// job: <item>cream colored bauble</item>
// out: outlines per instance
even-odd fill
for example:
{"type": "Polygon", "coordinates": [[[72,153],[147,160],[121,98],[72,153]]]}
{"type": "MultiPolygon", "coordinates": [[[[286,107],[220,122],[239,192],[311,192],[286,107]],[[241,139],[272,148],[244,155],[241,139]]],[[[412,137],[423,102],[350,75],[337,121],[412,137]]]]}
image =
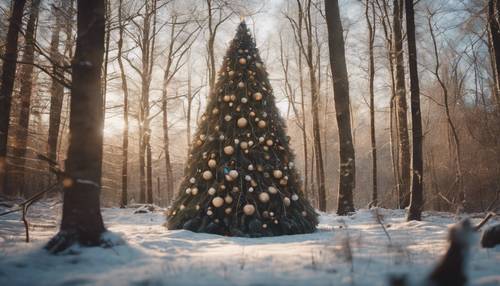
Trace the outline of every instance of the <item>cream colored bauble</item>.
{"type": "Polygon", "coordinates": [[[243,65],[247,63],[245,62],[247,62],[245,58],[240,58],[239,61],[240,64],[243,65]]]}
{"type": "Polygon", "coordinates": [[[283,175],[282,171],[280,170],[275,170],[273,171],[273,175],[276,179],[280,179],[283,175]]]}
{"type": "Polygon", "coordinates": [[[197,180],[193,177],[191,177],[189,181],[190,183],[194,184],[196,181],[197,180]]]}
{"type": "Polygon", "coordinates": [[[249,164],[247,168],[249,171],[253,171],[254,170],[254,166],[251,164],[250,165],[249,164]]]}
{"type": "Polygon", "coordinates": [[[224,120],[228,122],[231,121],[232,117],[231,115],[226,115],[224,118],[224,120]]]}
{"type": "Polygon", "coordinates": [[[264,137],[259,137],[259,143],[265,142],[263,141],[265,140],[264,137]]]}
{"type": "Polygon", "coordinates": [[[248,100],[246,97],[242,97],[244,98],[241,98],[241,102],[244,104],[245,104],[249,101],[248,100]]]}
{"type": "Polygon", "coordinates": [[[226,214],[230,214],[232,211],[232,209],[230,208],[226,208],[225,211],[226,214]]]}
{"type": "Polygon", "coordinates": [[[267,203],[270,199],[270,197],[268,193],[264,192],[263,192],[259,194],[259,200],[264,203],[267,203]]]}
{"type": "Polygon", "coordinates": [[[235,73],[235,72],[231,70],[231,71],[228,72],[228,75],[231,77],[233,77],[235,73]]]}
{"type": "Polygon", "coordinates": [[[224,200],[226,200],[224,201],[228,204],[231,204],[233,202],[233,198],[231,196],[227,195],[224,200]]]}
{"type": "Polygon", "coordinates": [[[207,170],[203,172],[202,176],[204,180],[208,180],[212,179],[213,175],[211,171],[207,170]]]}
{"type": "Polygon", "coordinates": [[[227,155],[232,155],[234,152],[234,148],[231,146],[225,146],[224,149],[224,153],[227,155]]]}
{"type": "Polygon", "coordinates": [[[211,168],[215,168],[217,165],[217,163],[215,159],[210,159],[208,162],[208,166],[211,168]]]}
{"type": "Polygon", "coordinates": [[[244,150],[248,148],[248,143],[244,141],[240,143],[240,148],[244,150]]]}
{"type": "Polygon", "coordinates": [[[269,193],[272,194],[276,194],[278,193],[278,189],[277,188],[273,186],[269,186],[268,189],[269,193]]]}
{"type": "Polygon", "coordinates": [[[254,111],[252,111],[248,114],[252,117],[254,117],[256,115],[254,111]]]}
{"type": "Polygon", "coordinates": [[[229,102],[231,99],[232,98],[228,95],[226,95],[223,97],[223,101],[225,102],[229,102]]]}
{"type": "Polygon", "coordinates": [[[243,210],[245,214],[245,215],[250,216],[254,214],[255,212],[255,206],[251,204],[246,204],[243,208],[243,210]]]}
{"type": "Polygon", "coordinates": [[[237,178],[239,174],[236,170],[231,170],[228,174],[233,180],[237,178]]]}
{"type": "Polygon", "coordinates": [[[230,100],[234,102],[236,99],[236,95],[232,94],[231,96],[230,94],[230,100]]]}
{"type": "Polygon", "coordinates": [[[193,195],[197,195],[199,191],[200,190],[196,187],[194,188],[192,188],[191,193],[193,195]]]}
{"type": "Polygon", "coordinates": [[[212,210],[208,210],[207,213],[208,216],[211,216],[213,214],[212,210]]]}
{"type": "Polygon", "coordinates": [[[274,140],[269,139],[266,141],[266,145],[271,146],[272,146],[274,142],[272,141],[274,140]]]}
{"type": "Polygon", "coordinates": [[[224,199],[220,197],[215,197],[212,201],[213,206],[217,208],[222,206],[224,203],[224,199]]]}
{"type": "Polygon", "coordinates": [[[284,205],[288,207],[289,205],[290,207],[291,201],[288,197],[287,197],[286,196],[283,200],[284,205]]]}
{"type": "Polygon", "coordinates": [[[216,189],[212,187],[210,189],[209,187],[208,194],[211,195],[215,195],[216,191],[216,189]]]}
{"type": "Polygon", "coordinates": [[[246,175],[245,178],[246,181],[251,181],[252,179],[250,175],[246,175]]]}
{"type": "Polygon", "coordinates": [[[248,187],[248,192],[252,193],[254,190],[253,186],[252,188],[251,186],[249,189],[248,187]]]}
{"type": "Polygon", "coordinates": [[[239,118],[237,122],[238,127],[242,128],[246,127],[248,122],[247,119],[242,117],[243,118],[239,118]]]}
{"type": "Polygon", "coordinates": [[[291,197],[291,198],[293,201],[297,201],[299,198],[297,194],[293,194],[291,197]]]}
{"type": "Polygon", "coordinates": [[[259,92],[257,92],[253,94],[253,98],[257,101],[258,101],[262,100],[262,96],[263,97],[261,93],[259,92]]]}
{"type": "Polygon", "coordinates": [[[212,111],[212,114],[217,115],[219,113],[219,109],[218,108],[214,108],[212,111]]]}
{"type": "Polygon", "coordinates": [[[244,82],[239,82],[238,85],[239,88],[244,88],[245,86],[244,82]]]}
{"type": "Polygon", "coordinates": [[[191,194],[192,190],[191,188],[187,188],[185,191],[186,194],[191,194]]]}
{"type": "Polygon", "coordinates": [[[260,120],[258,123],[258,127],[260,128],[264,128],[268,125],[267,124],[264,120],[260,120]]]}
{"type": "Polygon", "coordinates": [[[280,185],[285,186],[289,183],[288,182],[286,179],[281,179],[280,181],[280,185]]]}

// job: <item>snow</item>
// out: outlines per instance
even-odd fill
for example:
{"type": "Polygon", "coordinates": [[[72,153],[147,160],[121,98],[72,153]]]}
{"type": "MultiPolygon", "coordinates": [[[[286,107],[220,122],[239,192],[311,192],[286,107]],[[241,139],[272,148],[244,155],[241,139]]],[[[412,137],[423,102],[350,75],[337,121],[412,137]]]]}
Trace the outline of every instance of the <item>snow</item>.
{"type": "MultiPolygon", "coordinates": [[[[447,244],[446,240],[448,227],[459,219],[448,213],[424,213],[423,222],[404,222],[404,211],[379,209],[378,214],[388,234],[377,221],[373,210],[360,210],[350,217],[341,217],[328,213],[321,213],[319,230],[313,234],[260,238],[240,238],[194,233],[182,230],[170,231],[164,227],[164,210],[158,208],[134,214],[135,209],[103,208],[103,217],[110,232],[105,233],[105,239],[115,246],[111,248],[89,248],[75,247],[65,255],[49,255],[42,247],[56,231],[61,212],[61,205],[45,201],[33,205],[29,213],[31,243],[24,243],[24,226],[16,213],[0,217],[0,285],[308,285],[387,285],[389,275],[405,273],[414,281],[422,279],[446,250],[447,244]]],[[[500,247],[489,249],[481,249],[477,240],[473,245],[468,269],[470,285],[500,285],[500,247]]],[[[489,224],[498,223],[494,218],[489,224]]],[[[0,212],[7,210],[0,206],[0,212]]]]}

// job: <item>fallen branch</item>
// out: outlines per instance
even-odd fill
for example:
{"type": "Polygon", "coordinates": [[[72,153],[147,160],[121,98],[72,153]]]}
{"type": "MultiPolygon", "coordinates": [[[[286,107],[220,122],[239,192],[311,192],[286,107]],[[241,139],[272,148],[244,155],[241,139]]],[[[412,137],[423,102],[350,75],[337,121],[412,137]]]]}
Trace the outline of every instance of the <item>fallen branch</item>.
{"type": "Polygon", "coordinates": [[[480,223],[475,226],[474,229],[475,231],[479,231],[481,227],[483,227],[490,219],[496,215],[495,213],[491,212],[489,212],[483,219],[480,223]]]}

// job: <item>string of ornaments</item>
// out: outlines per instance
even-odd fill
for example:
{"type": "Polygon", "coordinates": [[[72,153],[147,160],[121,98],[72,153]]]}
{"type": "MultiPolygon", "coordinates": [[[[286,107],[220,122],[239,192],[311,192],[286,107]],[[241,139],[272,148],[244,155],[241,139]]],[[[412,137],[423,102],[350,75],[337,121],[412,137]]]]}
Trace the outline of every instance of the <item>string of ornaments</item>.
{"type": "Polygon", "coordinates": [[[286,126],[279,114],[265,68],[254,42],[244,22],[242,22],[226,54],[217,83],[208,100],[207,109],[198,122],[198,127],[185,171],[185,178],[181,184],[179,192],[167,215],[167,228],[172,229],[181,229],[225,235],[254,237],[313,232],[317,224],[317,215],[303,195],[301,183],[293,162],[293,153],[289,146],[289,137],[285,134],[286,126]]]}

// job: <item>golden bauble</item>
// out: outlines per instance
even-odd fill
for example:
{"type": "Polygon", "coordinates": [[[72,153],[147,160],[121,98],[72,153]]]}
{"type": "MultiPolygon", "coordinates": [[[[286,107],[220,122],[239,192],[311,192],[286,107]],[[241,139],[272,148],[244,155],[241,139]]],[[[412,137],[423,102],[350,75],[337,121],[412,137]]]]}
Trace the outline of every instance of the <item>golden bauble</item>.
{"type": "Polygon", "coordinates": [[[289,205],[290,207],[291,201],[288,197],[287,197],[286,196],[283,200],[284,205],[288,207],[289,205]]]}
{"type": "Polygon", "coordinates": [[[278,193],[278,189],[277,188],[273,186],[269,186],[268,189],[269,193],[272,194],[276,194],[278,193]]]}
{"type": "Polygon", "coordinates": [[[273,172],[273,176],[277,179],[281,178],[283,175],[282,171],[280,170],[274,170],[273,172]]]}
{"type": "Polygon", "coordinates": [[[257,92],[253,94],[253,98],[258,101],[262,100],[262,96],[263,97],[261,93],[259,92],[257,92]]]}
{"type": "Polygon", "coordinates": [[[255,206],[251,204],[246,204],[243,208],[243,210],[245,214],[245,215],[250,216],[254,214],[255,212],[255,206]]]}
{"type": "Polygon", "coordinates": [[[226,95],[223,97],[223,101],[225,102],[229,102],[231,99],[232,98],[228,95],[226,95]]]}
{"type": "Polygon", "coordinates": [[[244,141],[240,143],[240,148],[244,150],[246,150],[248,147],[248,143],[244,141]]]}
{"type": "Polygon", "coordinates": [[[270,200],[270,197],[268,193],[264,192],[263,192],[259,194],[259,197],[258,197],[261,202],[266,203],[270,200]]]}
{"type": "Polygon", "coordinates": [[[196,187],[195,187],[191,189],[191,194],[193,195],[197,195],[199,191],[200,190],[196,187]]]}
{"type": "Polygon", "coordinates": [[[242,128],[246,127],[248,122],[247,119],[242,117],[243,118],[239,118],[237,122],[238,127],[242,128]]]}
{"type": "Polygon", "coordinates": [[[224,200],[226,200],[224,201],[228,204],[231,204],[233,202],[233,198],[231,196],[227,195],[224,200]]]}
{"type": "Polygon", "coordinates": [[[231,96],[230,94],[230,99],[231,101],[235,101],[236,99],[236,95],[232,94],[231,96]]]}
{"type": "Polygon", "coordinates": [[[217,165],[217,164],[216,160],[212,159],[211,158],[208,162],[208,166],[211,168],[215,168],[217,165]]]}
{"type": "Polygon", "coordinates": [[[244,82],[239,82],[238,85],[239,88],[244,88],[245,86],[244,82]]]}
{"type": "Polygon", "coordinates": [[[236,179],[238,177],[239,173],[235,170],[231,170],[228,174],[232,179],[236,179]]]}
{"type": "Polygon", "coordinates": [[[224,199],[221,197],[214,197],[216,198],[212,199],[212,205],[217,208],[222,206],[224,203],[224,199]]]}
{"type": "Polygon", "coordinates": [[[202,176],[204,180],[208,180],[212,179],[213,175],[211,171],[207,170],[203,172],[202,176]]]}
{"type": "Polygon", "coordinates": [[[235,72],[231,70],[231,71],[228,72],[228,75],[231,77],[233,77],[235,73],[235,72]]]}
{"type": "Polygon", "coordinates": [[[234,148],[231,146],[225,146],[224,149],[224,153],[227,155],[232,155],[234,152],[234,148]]]}
{"type": "Polygon", "coordinates": [[[212,114],[217,115],[219,113],[219,109],[218,108],[214,108],[213,110],[212,108],[212,114]]]}
{"type": "Polygon", "coordinates": [[[230,208],[226,208],[225,211],[226,214],[230,214],[232,211],[232,209],[230,208]]]}
{"type": "Polygon", "coordinates": [[[274,142],[272,141],[274,140],[269,139],[266,141],[266,145],[271,146],[272,146],[274,142]]]}
{"type": "Polygon", "coordinates": [[[265,121],[261,120],[258,122],[258,127],[260,128],[264,128],[268,125],[267,124],[265,121]]]}
{"type": "Polygon", "coordinates": [[[240,58],[239,61],[240,64],[243,65],[247,63],[245,62],[247,62],[245,58],[240,58]]]}

